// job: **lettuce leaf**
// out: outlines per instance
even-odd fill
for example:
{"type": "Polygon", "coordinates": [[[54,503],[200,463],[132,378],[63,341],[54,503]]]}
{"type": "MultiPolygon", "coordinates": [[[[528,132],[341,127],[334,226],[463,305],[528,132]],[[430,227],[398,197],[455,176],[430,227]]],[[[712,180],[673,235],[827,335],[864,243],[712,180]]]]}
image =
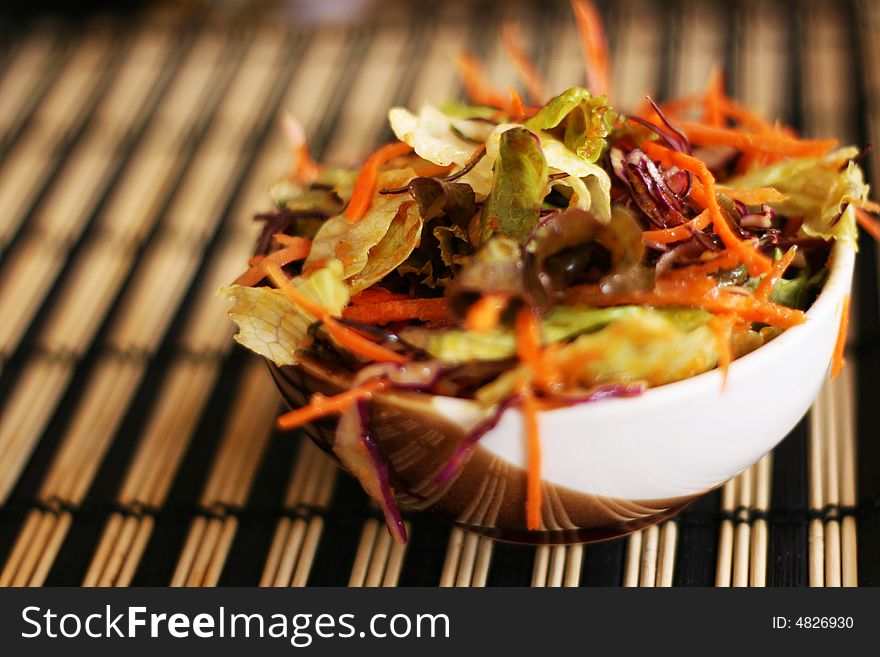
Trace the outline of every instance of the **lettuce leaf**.
{"type": "MultiPolygon", "coordinates": [[[[460,329],[431,329],[419,328],[405,329],[401,335],[409,342],[425,350],[434,357],[447,362],[466,362],[478,360],[500,360],[514,356],[516,352],[516,340],[512,329],[500,327],[492,331],[482,333],[460,329]]],[[[579,307],[557,306],[550,310],[542,320],[543,335],[547,343],[557,343],[581,334],[599,329],[614,320],[625,318],[643,310],[636,306],[625,306],[597,309],[579,307]]]]}
{"type": "Polygon", "coordinates": [[[486,119],[490,119],[495,116],[498,112],[496,108],[481,106],[470,105],[455,101],[446,101],[440,107],[441,111],[448,116],[457,119],[472,119],[477,118],[486,119]]]}
{"type": "MultiPolygon", "coordinates": [[[[769,297],[770,301],[782,305],[803,310],[808,308],[827,277],[828,272],[825,268],[812,272],[806,269],[802,270],[795,278],[789,279],[782,278],[776,284],[769,297]]],[[[759,285],[760,279],[753,279],[749,282],[752,287],[759,285]]]]}
{"type": "Polygon", "coordinates": [[[451,269],[456,267],[462,265],[468,255],[472,253],[473,249],[464,230],[456,225],[448,226],[443,225],[434,227],[433,234],[438,241],[441,258],[444,264],[451,269]]]}
{"type": "Polygon", "coordinates": [[[422,218],[426,221],[446,216],[454,224],[465,230],[475,211],[475,194],[472,188],[467,184],[454,182],[445,182],[434,178],[420,177],[412,180],[409,185],[409,192],[418,204],[422,218]]]}
{"type": "Polygon", "coordinates": [[[578,197],[576,207],[593,212],[602,222],[609,222],[611,213],[610,207],[611,183],[609,175],[599,166],[576,155],[563,144],[546,133],[538,133],[543,152],[548,165],[551,169],[569,174],[566,178],[556,179],[548,182],[545,194],[550,192],[552,186],[563,185],[571,187],[578,197]]]}
{"type": "Polygon", "coordinates": [[[330,168],[322,171],[311,186],[305,187],[288,178],[282,179],[270,188],[270,195],[277,207],[295,212],[319,212],[331,217],[339,212],[349,200],[359,171],[355,169],[346,169],[330,168]]]}
{"type": "Polygon", "coordinates": [[[417,116],[405,108],[395,107],[390,110],[388,117],[391,127],[397,138],[413,147],[417,155],[440,166],[447,166],[453,164],[464,164],[476,148],[473,144],[457,136],[452,129],[455,123],[453,119],[434,107],[425,105],[417,116]]]}
{"type": "Polygon", "coordinates": [[[641,262],[644,251],[642,233],[631,212],[620,206],[615,206],[612,221],[603,224],[591,213],[575,208],[548,215],[536,228],[525,247],[530,261],[534,287],[550,295],[563,290],[589,273],[593,275],[596,281],[610,281],[609,277],[623,277],[641,262]],[[601,254],[597,254],[594,245],[599,245],[601,254]]]}
{"type": "Polygon", "coordinates": [[[418,207],[415,202],[402,205],[394,217],[382,239],[369,250],[365,266],[348,280],[353,295],[381,280],[405,261],[419,244],[423,223],[418,207]]]}
{"type": "Polygon", "coordinates": [[[846,147],[820,158],[801,158],[781,161],[724,183],[731,187],[747,189],[759,187],[773,187],[788,197],[785,201],[769,204],[776,212],[791,217],[801,217],[804,221],[801,230],[803,235],[829,240],[836,239],[855,245],[857,238],[855,210],[852,203],[867,199],[869,187],[865,184],[862,170],[855,164],[848,161],[858,153],[856,147],[846,147]],[[834,223],[841,210],[845,210],[839,219],[834,223]]]}
{"type": "MultiPolygon", "coordinates": [[[[715,367],[717,360],[717,343],[714,334],[706,325],[709,315],[703,312],[702,324],[690,310],[683,321],[677,317],[678,311],[656,310],[631,306],[625,315],[614,319],[600,330],[583,334],[552,352],[549,357],[559,365],[569,389],[576,387],[587,388],[608,383],[622,383],[643,381],[651,387],[691,377],[715,367]]],[[[484,405],[492,405],[511,395],[521,377],[529,375],[528,370],[521,366],[510,370],[479,390],[475,396],[484,405]]]]}
{"type": "Polygon", "coordinates": [[[606,139],[611,129],[615,114],[611,109],[605,96],[592,97],[585,88],[572,87],[552,99],[533,117],[525,123],[526,127],[535,130],[551,131],[568,149],[579,157],[591,162],[597,161],[606,145],[606,139]]]}
{"type": "Polygon", "coordinates": [[[450,307],[456,314],[463,317],[471,303],[484,294],[501,294],[511,298],[525,299],[528,295],[524,273],[523,253],[518,241],[505,235],[496,235],[482,244],[479,250],[465,262],[455,279],[447,296],[450,307]]]}
{"type": "Polygon", "coordinates": [[[514,127],[500,134],[498,156],[495,163],[492,189],[483,207],[481,218],[481,241],[487,241],[494,233],[500,233],[514,238],[521,242],[527,238],[538,221],[548,176],[547,163],[538,141],[530,131],[520,127],[514,127]]]}
{"type": "MultiPolygon", "coordinates": [[[[486,154],[470,172],[457,181],[470,185],[480,201],[489,194],[493,183],[493,166],[499,155],[501,134],[521,125],[507,123],[494,126],[484,122],[463,120],[426,105],[417,115],[402,108],[393,108],[389,113],[389,120],[396,137],[412,146],[420,157],[440,166],[456,165],[463,167],[473,154],[476,147],[474,141],[486,144],[486,154]]],[[[571,137],[565,142],[565,129],[550,129],[560,124],[555,122],[555,115],[560,108],[569,107],[565,102],[559,101],[556,109],[541,112],[526,123],[526,127],[538,135],[549,169],[570,174],[567,178],[552,181],[553,186],[559,185],[571,187],[578,195],[577,207],[594,212],[603,221],[609,220],[611,182],[608,173],[588,159],[596,148],[600,154],[605,143],[606,127],[612,114],[601,110],[597,99],[588,100],[581,95],[587,93],[582,90],[570,96],[569,104],[575,100],[567,112],[584,112],[593,100],[597,102],[596,107],[590,110],[590,116],[597,119],[600,113],[605,117],[589,134],[585,131],[581,140],[571,137]],[[587,139],[599,140],[589,146],[587,139]],[[546,132],[540,125],[552,126],[546,132]],[[584,107],[577,109],[582,101],[584,107]]],[[[544,192],[548,194],[552,185],[548,180],[544,192]]]]}
{"type": "MultiPolygon", "coordinates": [[[[481,143],[489,139],[494,126],[485,123],[456,119],[431,106],[424,106],[417,115],[403,108],[397,107],[391,109],[388,116],[391,127],[397,138],[413,147],[416,154],[422,158],[440,166],[448,166],[453,164],[463,167],[473,154],[477,147],[474,141],[481,143]],[[464,139],[455,132],[465,135],[468,139],[464,139]]],[[[492,183],[492,157],[483,157],[469,173],[461,178],[458,182],[469,184],[480,197],[484,197],[488,193],[492,183]]]]}
{"type": "MultiPolygon", "coordinates": [[[[304,271],[308,271],[315,267],[319,267],[328,260],[337,259],[342,263],[344,279],[352,279],[368,266],[371,250],[383,240],[405,204],[413,204],[412,198],[404,194],[392,195],[382,195],[377,193],[369,210],[361,220],[352,225],[343,214],[332,217],[325,222],[315,236],[310,253],[304,264],[304,271]]],[[[400,169],[382,173],[379,177],[377,188],[405,186],[414,176],[412,169],[400,169]]],[[[383,256],[387,256],[388,250],[382,249],[383,256]]],[[[408,244],[407,240],[399,240],[400,244],[408,244]]],[[[409,253],[408,251],[398,263],[403,261],[409,253]]]]}
{"type": "MultiPolygon", "coordinates": [[[[297,363],[297,353],[309,346],[313,342],[308,327],[318,319],[295,304],[280,291],[267,287],[250,287],[232,285],[220,289],[220,295],[233,303],[228,315],[238,326],[239,330],[234,339],[248,349],[271,360],[278,365],[293,365],[297,363]]],[[[338,316],[349,302],[349,291],[342,278],[343,267],[339,261],[332,260],[310,274],[296,277],[290,281],[305,295],[321,304],[331,315],[338,316]]]]}

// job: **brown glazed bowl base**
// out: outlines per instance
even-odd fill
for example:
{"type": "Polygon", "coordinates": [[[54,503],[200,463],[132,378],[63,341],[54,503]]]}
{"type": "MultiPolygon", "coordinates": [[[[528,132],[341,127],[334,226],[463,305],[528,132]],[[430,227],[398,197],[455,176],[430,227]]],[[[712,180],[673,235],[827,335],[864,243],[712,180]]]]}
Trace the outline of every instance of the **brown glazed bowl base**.
{"type": "MultiPolygon", "coordinates": [[[[525,514],[526,472],[478,446],[455,477],[441,485],[436,482],[436,476],[468,431],[458,423],[438,413],[431,403],[431,394],[391,391],[374,395],[370,403],[370,432],[387,462],[398,503],[402,509],[434,511],[461,527],[488,537],[511,542],[537,544],[564,544],[606,540],[638,530],[674,515],[700,494],[661,500],[630,500],[595,496],[543,481],[542,510],[542,530],[536,531],[526,529],[525,514]]],[[[269,367],[281,393],[291,407],[301,407],[312,393],[336,394],[351,387],[350,374],[333,371],[314,361],[304,361],[298,365],[279,367],[270,362],[269,367]]],[[[324,418],[304,427],[311,438],[332,456],[336,418],[324,418]]]]}
{"type": "Polygon", "coordinates": [[[549,531],[510,530],[471,525],[452,519],[452,523],[468,531],[500,541],[518,544],[545,545],[564,545],[601,542],[616,539],[636,531],[641,530],[664,521],[678,514],[693,502],[704,495],[699,494],[660,513],[647,517],[620,523],[586,528],[549,531]]]}

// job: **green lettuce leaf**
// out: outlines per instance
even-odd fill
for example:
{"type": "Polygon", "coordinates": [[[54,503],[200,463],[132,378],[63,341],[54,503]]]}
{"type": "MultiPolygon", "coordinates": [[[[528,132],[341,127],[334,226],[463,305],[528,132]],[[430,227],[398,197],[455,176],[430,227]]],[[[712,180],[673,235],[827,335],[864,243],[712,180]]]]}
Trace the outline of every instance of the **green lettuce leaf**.
{"type": "Polygon", "coordinates": [[[572,152],[590,162],[597,162],[606,144],[606,139],[611,129],[615,114],[611,109],[605,96],[592,97],[586,89],[573,87],[553,98],[533,117],[526,122],[526,127],[535,130],[550,131],[572,152]]]}
{"type": "Polygon", "coordinates": [[[502,133],[499,142],[499,154],[494,166],[493,185],[481,214],[481,241],[486,241],[495,233],[501,233],[514,238],[521,242],[530,234],[538,220],[548,176],[547,163],[537,139],[530,131],[520,127],[515,127],[502,133]]]}
{"type": "MultiPolygon", "coordinates": [[[[239,330],[234,339],[247,348],[271,360],[278,365],[293,365],[297,363],[297,353],[311,345],[312,339],[308,327],[318,319],[298,306],[280,291],[267,287],[250,287],[232,285],[220,289],[220,295],[233,302],[228,316],[238,325],[239,330]]],[[[331,315],[338,316],[349,302],[349,290],[342,278],[343,269],[340,262],[332,260],[310,274],[296,277],[291,282],[304,294],[326,308],[331,315]]]]}
{"type": "Polygon", "coordinates": [[[496,108],[470,105],[454,101],[447,101],[441,105],[440,110],[449,117],[459,119],[472,119],[477,118],[486,119],[490,119],[496,115],[498,111],[496,108]]]}
{"type": "MultiPolygon", "coordinates": [[[[577,207],[591,211],[604,221],[609,220],[611,181],[607,173],[590,159],[597,148],[596,158],[604,146],[607,124],[613,114],[601,110],[597,99],[586,100],[585,91],[581,90],[567,97],[567,101],[558,100],[527,122],[526,127],[538,135],[548,168],[557,172],[569,173],[568,177],[546,182],[544,195],[550,192],[553,186],[571,188],[578,196],[577,207]],[[594,123],[591,132],[584,131],[581,139],[565,138],[565,127],[558,127],[565,115],[554,116],[559,108],[569,107],[568,113],[589,111],[590,117],[597,120],[602,113],[605,122],[594,123]],[[552,126],[546,132],[540,125],[552,126]]],[[[402,108],[393,108],[389,113],[389,120],[396,137],[412,146],[420,157],[441,166],[455,165],[463,167],[473,154],[477,143],[485,143],[486,153],[473,169],[457,181],[471,186],[480,201],[491,192],[494,178],[492,170],[499,155],[501,135],[522,125],[506,123],[495,126],[484,122],[464,120],[426,105],[417,115],[402,108]]]]}
{"type": "MultiPolygon", "coordinates": [[[[814,272],[807,269],[802,270],[795,278],[789,279],[782,278],[776,284],[769,297],[770,301],[793,308],[804,310],[808,309],[822,285],[826,279],[828,271],[824,268],[814,272]]],[[[764,277],[750,278],[747,286],[754,290],[764,277]]]]}
{"type": "Polygon", "coordinates": [[[328,169],[321,172],[317,180],[310,186],[304,187],[293,180],[285,178],[273,185],[270,191],[270,195],[274,202],[276,207],[294,212],[319,212],[328,216],[334,215],[341,211],[349,199],[358,174],[358,170],[348,169],[328,169]]]}
{"type": "Polygon", "coordinates": [[[545,192],[549,193],[552,186],[569,186],[578,196],[576,207],[590,211],[604,222],[609,222],[611,213],[611,181],[609,175],[599,166],[583,158],[576,155],[563,144],[546,133],[538,133],[543,152],[549,167],[553,170],[569,174],[568,177],[548,181],[545,192]]]}
{"type": "Polygon", "coordinates": [[[859,151],[854,147],[846,147],[820,158],[803,158],[781,161],[738,178],[726,182],[727,186],[746,189],[767,186],[773,187],[788,197],[785,201],[770,204],[773,209],[786,216],[803,218],[802,233],[807,236],[842,240],[855,246],[857,238],[855,209],[851,203],[867,199],[868,191],[861,168],[849,161],[859,151]],[[836,223],[831,225],[845,204],[845,210],[836,223]]]}
{"type": "MultiPolygon", "coordinates": [[[[516,340],[513,331],[505,326],[488,332],[477,332],[460,329],[435,329],[415,328],[403,330],[402,337],[411,343],[422,348],[434,357],[449,362],[466,362],[478,360],[500,360],[514,356],[516,352],[516,340]]],[[[558,343],[584,333],[597,330],[611,322],[643,311],[638,306],[625,306],[597,309],[578,307],[556,306],[541,320],[544,339],[548,343],[558,343]]]]}
{"type": "MultiPolygon", "coordinates": [[[[684,319],[678,317],[678,311],[654,310],[640,307],[631,308],[625,316],[616,318],[600,330],[582,334],[556,352],[553,357],[568,364],[566,375],[572,385],[587,388],[602,384],[644,381],[651,387],[691,377],[715,367],[717,360],[717,343],[713,332],[706,325],[709,315],[703,312],[702,320],[690,310],[684,319]]],[[[486,405],[492,405],[511,395],[521,377],[529,375],[528,371],[521,366],[507,372],[479,390],[476,395],[477,400],[486,405]]]]}

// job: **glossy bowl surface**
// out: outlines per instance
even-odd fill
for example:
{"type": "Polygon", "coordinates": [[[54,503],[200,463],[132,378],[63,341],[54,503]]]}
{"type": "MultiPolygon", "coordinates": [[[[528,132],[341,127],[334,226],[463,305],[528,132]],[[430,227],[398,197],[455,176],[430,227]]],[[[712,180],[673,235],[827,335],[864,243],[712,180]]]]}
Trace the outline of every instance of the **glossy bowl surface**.
{"type": "MultiPolygon", "coordinates": [[[[731,363],[724,387],[719,370],[651,389],[639,397],[611,399],[540,413],[543,488],[542,531],[528,531],[525,526],[525,445],[520,412],[510,408],[495,428],[487,433],[457,477],[442,487],[433,482],[436,474],[471,427],[486,414],[472,401],[433,395],[393,392],[376,395],[371,403],[371,430],[389,464],[401,507],[434,510],[466,528],[500,539],[536,543],[560,543],[600,540],[633,531],[673,515],[698,496],[723,484],[776,446],[807,412],[829,370],[844,300],[850,289],[855,255],[853,247],[838,242],[832,250],[830,275],[802,325],[789,329],[769,343],[731,363]]],[[[312,392],[335,393],[351,385],[345,377],[312,363],[280,368],[270,365],[282,394],[291,406],[301,406],[312,392]]],[[[321,420],[306,428],[312,437],[329,452],[336,420],[321,420]]]]}

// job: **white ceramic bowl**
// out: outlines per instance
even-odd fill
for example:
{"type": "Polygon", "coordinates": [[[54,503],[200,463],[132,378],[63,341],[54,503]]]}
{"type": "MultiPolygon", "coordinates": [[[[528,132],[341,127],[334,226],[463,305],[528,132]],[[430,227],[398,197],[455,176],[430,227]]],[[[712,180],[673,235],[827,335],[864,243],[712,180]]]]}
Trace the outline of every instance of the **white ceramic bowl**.
{"type": "MultiPolygon", "coordinates": [[[[507,540],[554,543],[602,539],[629,532],[670,516],[698,496],[724,483],[776,446],[807,412],[828,372],[836,340],[844,298],[851,288],[855,249],[838,242],[832,250],[831,274],[807,315],[807,321],[732,363],[724,387],[718,370],[655,388],[638,397],[613,399],[540,413],[543,490],[542,531],[526,531],[524,514],[525,450],[521,415],[517,409],[508,409],[497,426],[486,434],[455,480],[439,487],[435,475],[467,431],[485,415],[472,401],[406,392],[377,395],[371,411],[372,432],[389,461],[402,506],[434,509],[472,530],[507,540]]],[[[335,391],[348,385],[327,372],[282,368],[275,373],[281,389],[292,404],[301,404],[312,390],[335,391]]],[[[312,435],[327,448],[332,443],[332,422],[312,426],[312,435]]]]}

